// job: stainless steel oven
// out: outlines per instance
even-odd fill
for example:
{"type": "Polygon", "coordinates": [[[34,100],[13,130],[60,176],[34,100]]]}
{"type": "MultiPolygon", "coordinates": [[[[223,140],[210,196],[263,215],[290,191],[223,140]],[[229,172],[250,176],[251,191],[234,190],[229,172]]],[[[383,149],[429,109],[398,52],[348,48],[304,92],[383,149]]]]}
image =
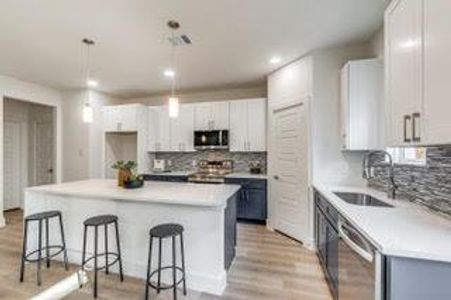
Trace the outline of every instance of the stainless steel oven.
{"type": "Polygon", "coordinates": [[[339,255],[338,261],[339,267],[338,300],[372,300],[381,298],[381,281],[380,277],[381,271],[381,257],[372,244],[353,226],[343,218],[341,217],[338,225],[339,237],[339,247],[338,251],[339,255]]]}
{"type": "Polygon", "coordinates": [[[198,150],[219,149],[229,149],[229,134],[228,130],[211,130],[207,131],[194,131],[194,148],[198,150]]]}

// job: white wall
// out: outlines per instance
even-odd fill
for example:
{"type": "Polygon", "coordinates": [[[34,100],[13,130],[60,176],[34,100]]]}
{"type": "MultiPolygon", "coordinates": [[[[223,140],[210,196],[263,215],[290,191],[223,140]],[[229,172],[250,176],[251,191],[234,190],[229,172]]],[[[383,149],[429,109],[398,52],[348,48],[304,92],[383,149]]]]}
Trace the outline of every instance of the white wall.
{"type": "MultiPolygon", "coordinates": [[[[3,141],[3,124],[4,119],[3,110],[3,98],[11,98],[52,106],[56,109],[55,119],[56,129],[56,147],[55,152],[56,164],[55,177],[57,182],[61,182],[62,176],[62,117],[61,108],[62,104],[61,95],[59,91],[35,84],[22,81],[6,76],[0,76],[0,140],[3,141]]],[[[3,205],[3,142],[0,145],[0,193],[1,197],[0,204],[0,227],[4,226],[3,205]]]]}
{"type": "Polygon", "coordinates": [[[367,44],[337,47],[321,50],[314,52],[313,82],[312,121],[313,172],[313,182],[324,182],[334,184],[345,184],[362,185],[366,183],[361,177],[361,162],[363,158],[363,153],[355,152],[341,152],[340,125],[340,70],[348,60],[361,59],[370,57],[369,48],[367,44]]]}
{"type": "MultiPolygon", "coordinates": [[[[267,92],[266,85],[261,85],[257,86],[240,88],[215,88],[199,90],[183,91],[177,93],[181,103],[201,102],[210,101],[233,100],[251,98],[265,98],[267,92]]],[[[167,103],[168,93],[162,93],[147,97],[133,98],[122,100],[121,103],[140,103],[146,105],[161,105],[167,103]]]]}
{"type": "Polygon", "coordinates": [[[64,151],[63,156],[63,181],[70,181],[81,180],[91,178],[100,178],[102,167],[101,157],[102,145],[102,123],[101,108],[105,105],[113,105],[118,103],[118,99],[109,95],[93,91],[81,90],[68,90],[63,92],[64,141],[63,146],[64,151]],[[89,124],[83,122],[82,117],[83,105],[84,107],[86,97],[90,97],[90,103],[94,111],[94,121],[89,124]]]}

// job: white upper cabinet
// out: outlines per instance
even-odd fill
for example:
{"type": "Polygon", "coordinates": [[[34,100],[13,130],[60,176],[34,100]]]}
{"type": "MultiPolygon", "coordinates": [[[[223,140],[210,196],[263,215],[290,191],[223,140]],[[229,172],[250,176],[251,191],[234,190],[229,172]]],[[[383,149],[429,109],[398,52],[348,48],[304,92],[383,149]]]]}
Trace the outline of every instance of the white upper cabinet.
{"type": "Polygon", "coordinates": [[[384,148],[383,133],[384,129],[383,122],[380,118],[384,115],[383,86],[383,64],[379,59],[354,60],[349,62],[342,68],[341,75],[341,112],[342,150],[375,150],[384,148]]]}
{"type": "Polygon", "coordinates": [[[142,117],[142,111],[147,109],[145,106],[138,104],[132,104],[128,105],[106,106],[101,109],[102,110],[103,128],[105,132],[129,132],[138,131],[142,117]]]}
{"type": "Polygon", "coordinates": [[[230,101],[230,151],[237,152],[261,152],[266,151],[266,99],[262,98],[257,99],[230,101]]]}
{"type": "Polygon", "coordinates": [[[149,131],[148,147],[148,151],[155,152],[166,152],[171,150],[170,139],[170,121],[169,114],[167,106],[159,106],[155,107],[149,107],[149,113],[148,122],[149,126],[148,133],[149,131]]]}
{"type": "MultiPolygon", "coordinates": [[[[389,115],[387,119],[387,143],[390,145],[409,145],[419,138],[413,138],[413,114],[418,112],[421,108],[422,98],[422,62],[421,58],[422,40],[422,18],[421,14],[422,0],[394,0],[387,9],[385,15],[386,41],[385,57],[386,61],[386,83],[387,111],[389,115]]],[[[414,133],[419,136],[419,131],[414,133]]]]}
{"type": "Polygon", "coordinates": [[[424,139],[424,143],[429,145],[436,144],[451,144],[451,119],[450,115],[451,107],[451,83],[450,79],[451,63],[451,0],[424,0],[424,56],[424,110],[422,116],[418,119],[423,120],[424,139]]]}
{"type": "Polygon", "coordinates": [[[451,65],[451,36],[449,32],[451,21],[449,14],[451,10],[451,0],[398,0],[392,2],[387,9],[385,15],[386,37],[386,76],[387,110],[389,117],[387,121],[387,142],[393,146],[407,146],[447,144],[451,143],[451,118],[449,117],[451,89],[448,76],[451,65]]]}
{"type": "Polygon", "coordinates": [[[187,152],[194,151],[194,139],[193,135],[194,129],[194,106],[189,104],[185,104],[180,106],[180,110],[178,118],[170,118],[170,127],[171,151],[178,151],[187,152]]]}
{"type": "Polygon", "coordinates": [[[229,102],[224,101],[222,102],[214,102],[200,103],[194,104],[194,126],[195,130],[212,130],[216,129],[223,130],[229,128],[229,102]]]}

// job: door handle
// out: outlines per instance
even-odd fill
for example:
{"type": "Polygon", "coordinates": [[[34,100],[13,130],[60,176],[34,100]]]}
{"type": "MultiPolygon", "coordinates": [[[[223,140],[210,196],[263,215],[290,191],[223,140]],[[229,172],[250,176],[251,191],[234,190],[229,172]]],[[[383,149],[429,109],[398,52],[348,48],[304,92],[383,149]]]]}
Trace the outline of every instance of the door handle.
{"type": "Polygon", "coordinates": [[[279,176],[277,175],[276,175],[272,177],[276,180],[279,180],[279,176]]]}
{"type": "Polygon", "coordinates": [[[49,174],[50,173],[53,173],[53,168],[51,168],[47,170],[49,174]]]}
{"type": "MultiPolygon", "coordinates": [[[[421,141],[421,137],[419,134],[417,137],[417,125],[416,127],[417,120],[420,120],[420,113],[418,112],[412,114],[412,140],[415,142],[419,142],[421,141]]],[[[419,127],[418,129],[420,129],[419,127]]]]}
{"type": "Polygon", "coordinates": [[[411,121],[411,116],[409,115],[405,115],[403,120],[403,124],[404,128],[403,127],[404,142],[409,143],[412,141],[409,137],[408,138],[407,129],[410,127],[406,124],[410,121],[411,121]]]}

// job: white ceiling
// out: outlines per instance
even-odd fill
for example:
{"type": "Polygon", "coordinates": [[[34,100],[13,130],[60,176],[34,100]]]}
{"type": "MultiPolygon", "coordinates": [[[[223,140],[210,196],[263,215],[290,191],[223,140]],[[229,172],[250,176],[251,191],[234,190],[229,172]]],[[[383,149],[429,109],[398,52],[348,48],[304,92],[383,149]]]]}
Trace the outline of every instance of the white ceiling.
{"type": "Polygon", "coordinates": [[[281,55],[283,64],[314,49],[368,38],[382,23],[384,0],[32,0],[0,0],[0,74],[58,88],[80,87],[81,83],[81,67],[83,61],[81,39],[85,36],[96,40],[92,56],[92,77],[99,81],[99,90],[126,97],[139,96],[169,89],[169,82],[162,74],[163,70],[170,65],[170,46],[166,39],[169,32],[165,25],[166,20],[173,18],[178,20],[182,27],[178,32],[187,34],[193,41],[192,45],[177,49],[179,82],[177,87],[182,89],[257,83],[263,81],[265,75],[277,67],[267,63],[272,55],[281,55]]]}

